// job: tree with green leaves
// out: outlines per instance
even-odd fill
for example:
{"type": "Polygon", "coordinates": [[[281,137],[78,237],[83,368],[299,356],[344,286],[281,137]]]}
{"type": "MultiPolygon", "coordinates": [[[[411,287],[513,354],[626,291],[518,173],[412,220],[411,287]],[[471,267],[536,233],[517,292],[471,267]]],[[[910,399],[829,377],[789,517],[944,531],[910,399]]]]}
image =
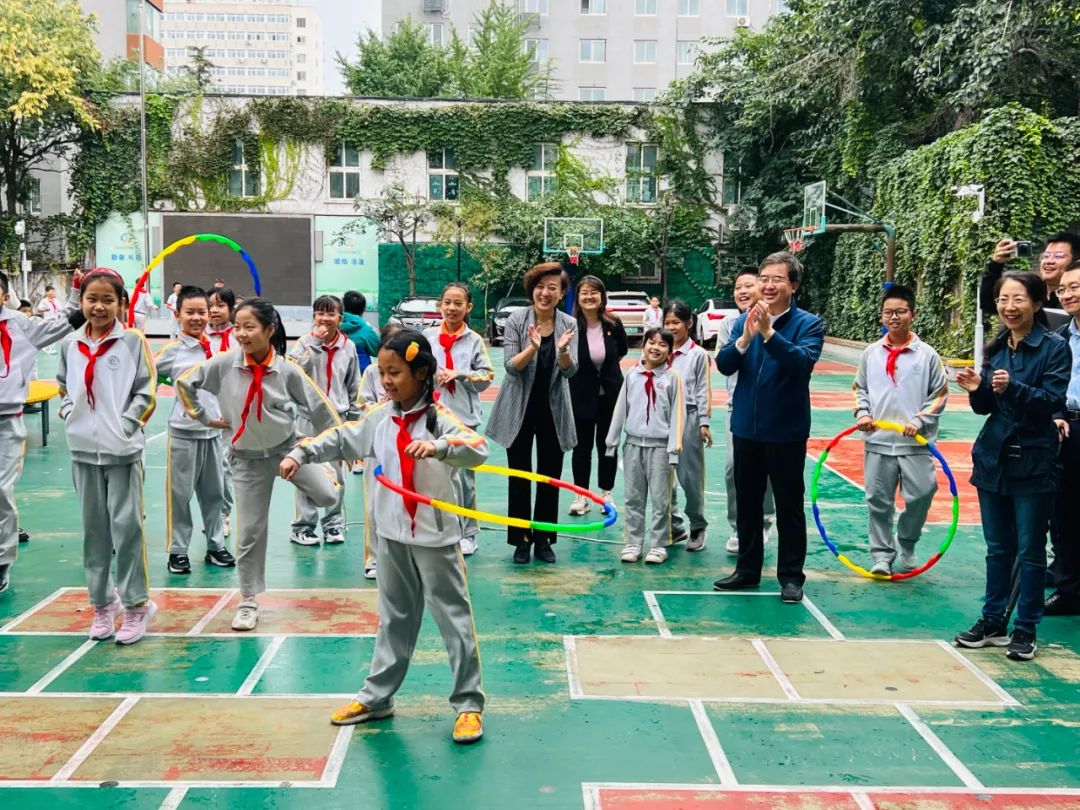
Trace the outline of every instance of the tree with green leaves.
{"type": "Polygon", "coordinates": [[[545,90],[550,82],[550,70],[548,66],[539,66],[535,63],[536,43],[526,45],[526,39],[531,23],[528,17],[519,15],[515,6],[492,0],[476,17],[470,47],[463,48],[455,30],[451,50],[456,56],[452,60],[454,85],[464,97],[476,98],[513,99],[533,98],[537,90],[545,90]]]}
{"type": "MultiPolygon", "coordinates": [[[[427,202],[423,197],[409,193],[401,183],[383,187],[379,197],[368,200],[359,200],[354,204],[358,214],[372,223],[378,228],[380,238],[387,242],[396,241],[401,245],[409,277],[409,295],[416,296],[416,275],[415,271],[417,240],[418,233],[431,221],[431,212],[427,202]]],[[[340,230],[339,236],[366,227],[366,222],[354,221],[340,230]]]]}
{"type": "Polygon", "coordinates": [[[351,62],[339,52],[336,58],[346,85],[352,95],[370,97],[446,97],[450,79],[446,50],[430,43],[426,29],[407,17],[384,42],[375,31],[370,30],[358,37],[356,62],[351,62]]]}
{"type": "Polygon", "coordinates": [[[207,56],[207,46],[193,46],[189,48],[191,64],[184,67],[184,71],[194,86],[195,92],[204,93],[213,85],[213,70],[215,66],[207,56]]]}

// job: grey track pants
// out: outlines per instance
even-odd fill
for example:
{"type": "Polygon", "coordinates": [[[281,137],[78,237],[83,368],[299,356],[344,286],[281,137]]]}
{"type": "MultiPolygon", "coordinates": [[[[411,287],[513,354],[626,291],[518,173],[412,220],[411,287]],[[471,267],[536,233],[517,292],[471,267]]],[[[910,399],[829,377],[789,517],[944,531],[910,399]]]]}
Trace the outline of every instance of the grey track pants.
{"type": "Polygon", "coordinates": [[[439,628],[448,652],[454,683],[449,702],[456,712],[483,712],[486,698],[483,690],[480,658],[467,582],[465,565],[459,544],[432,548],[406,544],[380,537],[378,541],[378,602],[380,622],[369,672],[356,700],[373,709],[388,708],[405,678],[420,630],[425,602],[439,628]]]}
{"type": "MultiPolygon", "coordinates": [[[[237,513],[237,539],[236,552],[238,575],[243,597],[253,597],[265,590],[265,569],[268,535],[269,510],[272,491],[284,453],[263,458],[253,459],[231,454],[237,513]]],[[[328,507],[336,501],[338,487],[335,474],[329,465],[301,465],[291,482],[311,498],[317,506],[328,507]]]]}
{"type": "MultiPolygon", "coordinates": [[[[323,516],[321,523],[324,532],[332,528],[345,529],[344,503],[345,493],[345,466],[343,462],[335,462],[330,465],[336,472],[336,479],[338,483],[337,496],[333,504],[327,507],[323,516]]],[[[302,491],[298,490],[296,494],[296,518],[292,524],[292,530],[296,531],[307,528],[314,530],[319,523],[318,505],[302,491]]]]}
{"type": "Polygon", "coordinates": [[[84,566],[90,603],[96,608],[106,607],[112,602],[114,589],[112,574],[113,552],[115,548],[116,586],[125,607],[137,607],[148,601],[150,585],[145,533],[143,523],[143,465],[141,461],[129,464],[105,466],[72,461],[72,473],[75,489],[81,503],[84,539],[84,566]]]}
{"type": "Polygon", "coordinates": [[[168,554],[187,555],[193,531],[191,501],[193,495],[198,499],[208,551],[224,549],[222,515],[226,510],[224,504],[224,478],[222,444],[219,438],[189,438],[170,433],[168,441],[167,464],[167,507],[166,511],[168,554]]]}
{"type": "MultiPolygon", "coordinates": [[[[454,469],[453,481],[457,502],[467,508],[476,509],[476,492],[475,471],[465,468],[454,469]]],[[[478,521],[470,517],[459,517],[463,537],[475,538],[479,531],[478,521]]]]}
{"type": "Polygon", "coordinates": [[[644,447],[627,443],[623,448],[624,496],[624,535],[626,544],[641,545],[646,548],[671,546],[673,532],[673,508],[674,474],[670,465],[667,447],[644,447]],[[650,498],[652,503],[652,520],[650,524],[646,524],[646,505],[650,498]]]}
{"type": "MultiPolygon", "coordinates": [[[[15,562],[18,552],[18,515],[15,500],[15,488],[22,471],[26,447],[26,431],[22,416],[0,417],[0,565],[9,565],[15,562]]],[[[44,402],[41,407],[48,407],[48,402],[44,402]]]]}
{"type": "Polygon", "coordinates": [[[234,498],[232,482],[232,472],[229,449],[224,432],[219,440],[221,447],[223,474],[223,514],[231,514],[234,504],[234,498]]]}
{"type": "Polygon", "coordinates": [[[699,420],[696,408],[687,409],[682,438],[682,449],[675,470],[675,478],[683,491],[685,500],[685,512],[679,512],[677,492],[673,490],[671,502],[675,534],[682,534],[689,531],[707,528],[708,524],[704,514],[704,493],[705,471],[704,445],[701,437],[699,420]]]}
{"type": "Polygon", "coordinates": [[[378,563],[378,547],[379,541],[374,520],[374,507],[373,500],[375,488],[382,485],[377,482],[374,476],[374,469],[376,465],[373,459],[366,459],[364,463],[363,480],[365,513],[364,538],[364,562],[365,570],[378,563]]]}
{"type": "Polygon", "coordinates": [[[933,457],[928,453],[893,456],[877,453],[866,449],[864,453],[864,470],[865,496],[869,514],[870,553],[875,561],[893,562],[897,552],[893,537],[893,522],[896,492],[898,485],[903,497],[905,508],[896,521],[896,536],[904,545],[913,546],[919,539],[937,488],[936,473],[933,457]]]}

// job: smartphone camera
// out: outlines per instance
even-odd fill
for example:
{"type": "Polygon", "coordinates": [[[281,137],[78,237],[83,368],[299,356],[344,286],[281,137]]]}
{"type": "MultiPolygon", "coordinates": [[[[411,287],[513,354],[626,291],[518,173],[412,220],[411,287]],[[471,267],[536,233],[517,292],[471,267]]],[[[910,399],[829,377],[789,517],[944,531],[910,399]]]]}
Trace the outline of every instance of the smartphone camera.
{"type": "Polygon", "coordinates": [[[1017,241],[1015,244],[1015,255],[1019,258],[1030,258],[1033,256],[1032,243],[1031,241],[1017,241]]]}

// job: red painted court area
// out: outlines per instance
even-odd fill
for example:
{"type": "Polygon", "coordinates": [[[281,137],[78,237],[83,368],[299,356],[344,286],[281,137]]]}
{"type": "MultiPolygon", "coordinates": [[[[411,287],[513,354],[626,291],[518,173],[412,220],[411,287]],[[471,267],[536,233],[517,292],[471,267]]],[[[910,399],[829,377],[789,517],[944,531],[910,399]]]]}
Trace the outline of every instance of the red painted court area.
{"type": "Polygon", "coordinates": [[[864,810],[868,807],[884,810],[1051,810],[1080,808],[1080,795],[1066,795],[1047,793],[1018,793],[1005,795],[920,792],[900,793],[821,791],[814,792],[751,790],[742,791],[670,789],[658,788],[602,788],[598,790],[594,804],[597,810],[825,810],[864,810]]]}

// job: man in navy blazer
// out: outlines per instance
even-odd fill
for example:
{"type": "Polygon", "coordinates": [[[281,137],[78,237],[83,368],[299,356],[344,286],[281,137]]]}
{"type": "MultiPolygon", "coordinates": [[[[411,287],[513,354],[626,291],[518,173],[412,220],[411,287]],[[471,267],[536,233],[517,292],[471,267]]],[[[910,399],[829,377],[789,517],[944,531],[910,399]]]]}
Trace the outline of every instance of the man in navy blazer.
{"type": "Polygon", "coordinates": [[[803,266],[791,253],[779,251],[765,258],[758,269],[763,297],[736,321],[729,342],[716,354],[717,369],[726,376],[738,372],[731,419],[734,448],[734,476],[737,500],[739,552],[735,573],[714,582],[715,590],[741,590],[759,586],[763,561],[763,501],[767,482],[771,482],[775,500],[778,544],[777,577],[781,585],[781,599],[788,604],[802,601],[803,569],[807,548],[803,477],[807,442],[810,430],[810,376],[823,348],[824,330],[821,318],[798,308],[793,298],[802,278],[803,266]]]}

